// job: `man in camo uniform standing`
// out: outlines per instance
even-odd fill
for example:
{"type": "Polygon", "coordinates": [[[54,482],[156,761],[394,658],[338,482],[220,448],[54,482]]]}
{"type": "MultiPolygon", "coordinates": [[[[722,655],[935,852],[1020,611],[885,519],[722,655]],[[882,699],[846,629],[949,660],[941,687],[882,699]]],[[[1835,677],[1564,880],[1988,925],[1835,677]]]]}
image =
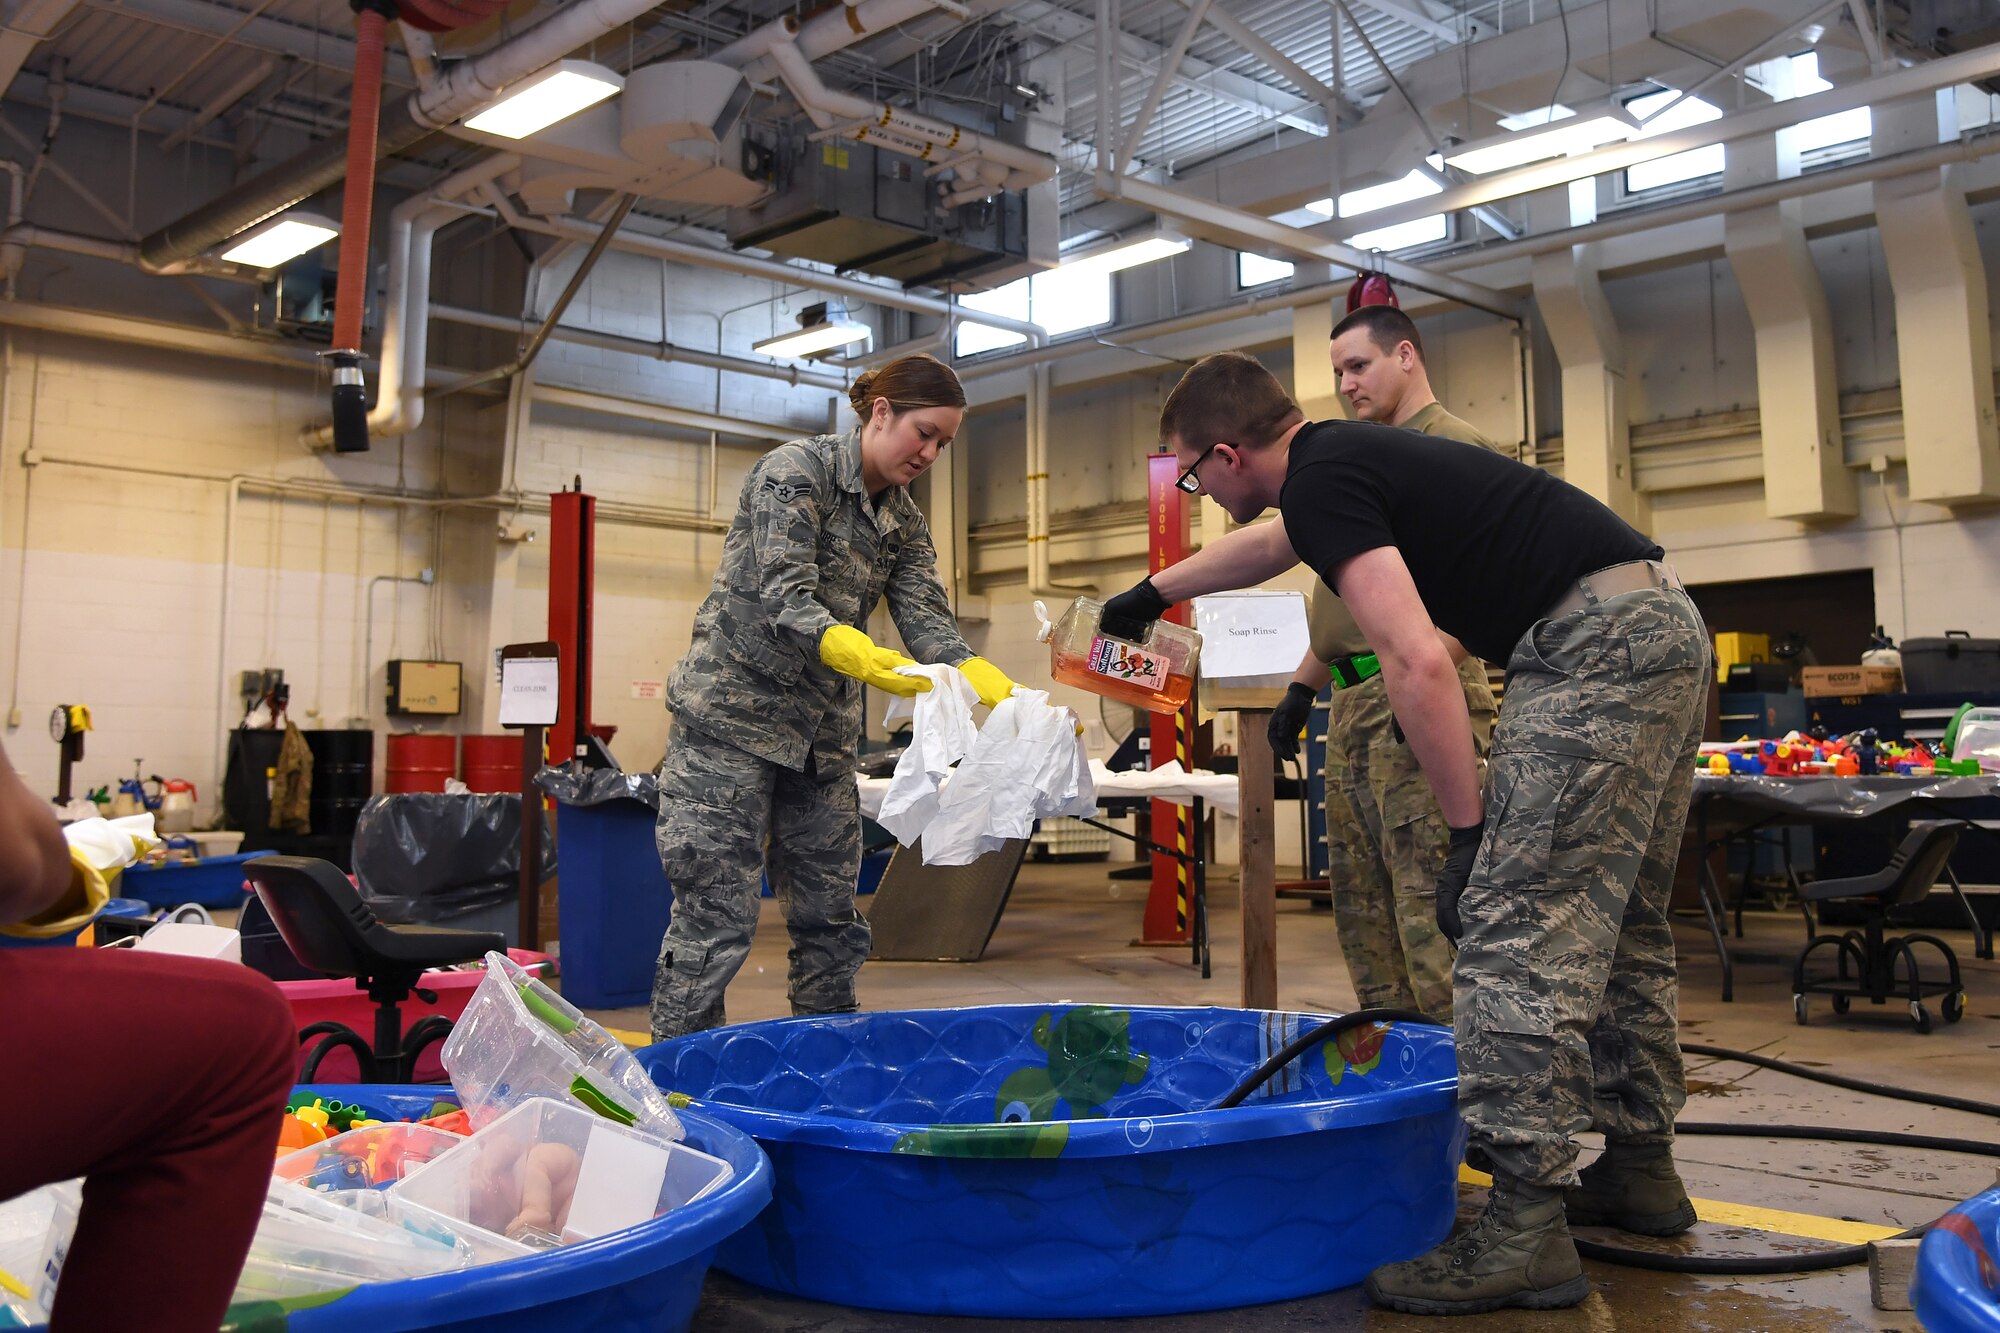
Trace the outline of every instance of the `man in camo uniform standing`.
{"type": "Polygon", "coordinates": [[[796,440],[765,455],[747,477],[712,589],[695,616],[692,645],[669,679],[667,699],[676,721],[659,775],[658,849],[675,897],[652,997],[652,1036],[663,1041],[725,1023],[724,992],[749,950],[758,921],[761,872],[767,872],[790,931],[789,995],[793,1013],[843,1013],[857,1008],[855,977],[870,948],[869,926],[854,905],[861,856],[856,751],[862,724],[862,684],[908,696],[930,687],[927,680],[898,673],[912,658],[874,644],[861,628],[885,595],[899,634],[917,661],[957,665],[989,706],[1009,696],[1014,683],[965,645],[935,571],[935,552],[925,520],[906,488],[955,437],[966,401],[953,371],[929,356],[915,354],[857,378],[849,397],[862,422],[848,433],[796,440]]]}
{"type": "MultiPolygon", "coordinates": [[[[1335,680],[1327,721],[1325,809],[1331,900],[1342,953],[1362,1006],[1415,1009],[1449,1023],[1452,1017],[1452,946],[1436,925],[1435,884],[1450,834],[1435,797],[1396,725],[1376,659],[1342,600],[1321,580],[1311,589],[1309,650],[1268,727],[1274,753],[1292,758],[1319,691],[1335,680]]],[[[1355,417],[1498,450],[1498,445],[1438,403],[1428,377],[1420,334],[1408,315],[1390,305],[1369,305],[1348,314],[1332,330],[1329,353],[1355,417]]],[[[1482,661],[1465,654],[1457,667],[1482,776],[1497,710],[1482,661]]]]}
{"type": "Polygon", "coordinates": [[[1677,979],[1666,911],[1691,793],[1711,657],[1704,624],[1655,544],[1574,486],[1485,449],[1365,422],[1308,423],[1271,374],[1249,357],[1228,352],[1196,363],[1167,398],[1159,430],[1193,489],[1210,494],[1244,526],[1106,602],[1104,632],[1132,638],[1179,599],[1263,582],[1303,561],[1342,596],[1375,649],[1395,712],[1452,831],[1436,894],[1439,929],[1459,943],[1454,989],[1460,1111],[1495,1172],[1487,1207],[1474,1224],[1421,1255],[1375,1269],[1365,1286],[1377,1303],[1420,1314],[1573,1306],[1590,1293],[1565,1217],[1661,1236],[1685,1230],[1695,1218],[1670,1156],[1675,1115],[1686,1098],[1676,1021],[1677,979]],[[1440,629],[1477,655],[1509,664],[1483,803],[1463,695],[1440,629]],[[1578,1179],[1574,1133],[1596,1127],[1608,1148],[1578,1179]],[[1277,522],[1250,522],[1275,503],[1277,522]]]}

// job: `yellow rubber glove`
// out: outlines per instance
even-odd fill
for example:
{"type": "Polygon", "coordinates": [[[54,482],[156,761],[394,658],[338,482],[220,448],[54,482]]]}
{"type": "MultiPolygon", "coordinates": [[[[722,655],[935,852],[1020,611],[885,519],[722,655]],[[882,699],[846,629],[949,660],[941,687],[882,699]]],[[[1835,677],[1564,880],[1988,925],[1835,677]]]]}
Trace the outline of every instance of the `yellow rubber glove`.
{"type": "Polygon", "coordinates": [[[1011,695],[1016,684],[990,661],[980,657],[972,657],[959,664],[958,669],[971,683],[978,695],[981,703],[989,707],[995,706],[1011,695]]]}
{"type": "Polygon", "coordinates": [[[916,665],[913,659],[893,650],[880,647],[862,630],[837,624],[825,631],[820,642],[821,661],[836,671],[886,692],[907,697],[930,689],[930,681],[924,677],[898,675],[896,668],[916,665]]]}

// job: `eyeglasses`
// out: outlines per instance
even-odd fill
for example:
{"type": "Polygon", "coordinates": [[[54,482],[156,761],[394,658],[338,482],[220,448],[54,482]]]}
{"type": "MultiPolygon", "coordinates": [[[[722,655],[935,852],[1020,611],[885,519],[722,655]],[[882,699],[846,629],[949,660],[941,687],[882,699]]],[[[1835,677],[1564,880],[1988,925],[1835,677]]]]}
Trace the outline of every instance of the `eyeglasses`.
{"type": "Polygon", "coordinates": [[[1192,464],[1179,475],[1175,484],[1180,491],[1191,495],[1200,494],[1201,484],[1196,474],[1199,467],[1218,445],[1212,442],[1192,464]]]}

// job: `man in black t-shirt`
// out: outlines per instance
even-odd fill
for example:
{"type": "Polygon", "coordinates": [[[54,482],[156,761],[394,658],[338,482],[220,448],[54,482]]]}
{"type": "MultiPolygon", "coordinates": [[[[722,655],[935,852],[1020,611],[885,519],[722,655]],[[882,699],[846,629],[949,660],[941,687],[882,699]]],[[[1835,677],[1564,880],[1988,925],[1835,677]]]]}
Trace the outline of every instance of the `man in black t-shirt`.
{"type": "Polygon", "coordinates": [[[1688,1229],[1695,1217],[1671,1161],[1672,1121],[1686,1098],[1676,1021],[1677,983],[1666,909],[1692,788],[1709,664],[1706,628],[1654,544],[1591,497],[1552,476],[1477,447],[1368,423],[1311,423],[1256,360],[1230,352],[1197,362],[1166,401],[1159,435],[1183,462],[1182,489],[1210,495],[1242,524],[1277,505],[1279,519],[1238,529],[1106,603],[1104,631],[1133,638],[1177,600],[1261,583],[1303,561],[1344,599],[1376,653],[1395,713],[1452,830],[1436,893],[1439,927],[1459,944],[1453,979],[1460,1110],[1495,1174],[1487,1211],[1467,1230],[1417,1258],[1377,1268],[1366,1284],[1376,1302],[1416,1313],[1471,1313],[1507,1306],[1551,1308],[1576,1304],[1590,1292],[1565,1220],[1667,1236],[1688,1229]],[[1509,670],[1482,803],[1464,698],[1441,632],[1509,670]],[[1606,1134],[1607,1151],[1578,1178],[1573,1134],[1592,1127],[1606,1134]]]}

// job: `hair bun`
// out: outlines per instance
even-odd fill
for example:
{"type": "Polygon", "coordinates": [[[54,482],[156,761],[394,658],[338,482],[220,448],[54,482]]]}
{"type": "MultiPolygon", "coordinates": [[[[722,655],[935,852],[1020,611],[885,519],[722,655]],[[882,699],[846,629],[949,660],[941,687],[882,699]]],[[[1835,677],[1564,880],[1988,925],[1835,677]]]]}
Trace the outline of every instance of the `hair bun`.
{"type": "Polygon", "coordinates": [[[868,370],[857,377],[852,383],[848,392],[849,400],[855,411],[865,417],[867,413],[871,388],[878,379],[879,370],[868,370]]]}

